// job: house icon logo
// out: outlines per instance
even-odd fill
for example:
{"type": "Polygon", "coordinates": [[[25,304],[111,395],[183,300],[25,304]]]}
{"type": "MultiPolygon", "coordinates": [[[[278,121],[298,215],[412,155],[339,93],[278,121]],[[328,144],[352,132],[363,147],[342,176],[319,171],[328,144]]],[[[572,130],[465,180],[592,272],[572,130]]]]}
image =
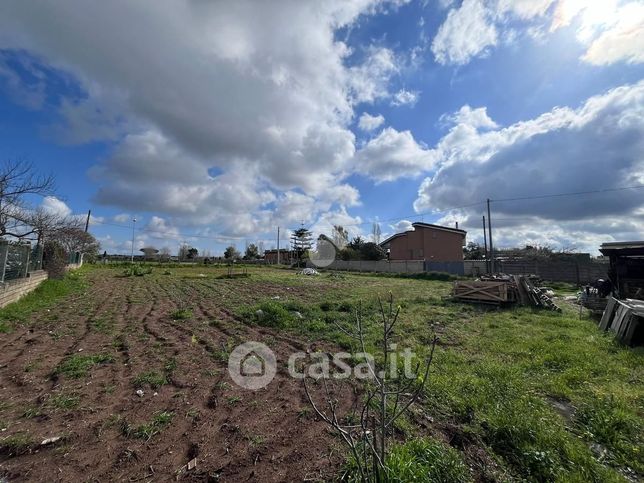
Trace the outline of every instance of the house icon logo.
{"type": "Polygon", "coordinates": [[[268,346],[259,342],[251,341],[238,346],[231,352],[228,363],[228,370],[231,377],[236,384],[247,389],[256,390],[264,387],[270,383],[276,374],[276,359],[274,354],[268,346]]]}
{"type": "Polygon", "coordinates": [[[241,375],[245,377],[260,377],[265,375],[265,362],[263,358],[253,350],[249,353],[244,356],[241,361],[240,370],[241,375]]]}

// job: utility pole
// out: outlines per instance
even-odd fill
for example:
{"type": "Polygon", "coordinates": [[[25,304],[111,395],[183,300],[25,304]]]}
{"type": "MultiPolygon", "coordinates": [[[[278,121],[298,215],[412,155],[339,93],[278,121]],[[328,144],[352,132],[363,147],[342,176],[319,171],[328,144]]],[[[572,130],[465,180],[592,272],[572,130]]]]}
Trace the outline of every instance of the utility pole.
{"type": "Polygon", "coordinates": [[[486,262],[486,270],[489,271],[489,262],[488,249],[487,240],[486,223],[486,219],[484,214],[482,218],[483,222],[483,226],[484,244],[484,250],[486,262]]]}
{"type": "Polygon", "coordinates": [[[131,248],[131,263],[135,262],[134,261],[133,256],[134,258],[134,249],[135,233],[135,229],[136,219],[134,216],[133,221],[132,239],[131,248]]]}
{"type": "Polygon", "coordinates": [[[488,197],[487,201],[488,223],[489,246],[491,263],[491,272],[494,273],[495,271],[495,264],[493,244],[492,233],[491,215],[490,206],[490,200],[488,197]]]}
{"type": "Polygon", "coordinates": [[[281,264],[280,263],[280,228],[278,225],[277,230],[277,265],[281,264]]]}
{"type": "Polygon", "coordinates": [[[90,221],[91,212],[91,208],[88,212],[85,227],[85,231],[87,234],[88,230],[90,221]]]}

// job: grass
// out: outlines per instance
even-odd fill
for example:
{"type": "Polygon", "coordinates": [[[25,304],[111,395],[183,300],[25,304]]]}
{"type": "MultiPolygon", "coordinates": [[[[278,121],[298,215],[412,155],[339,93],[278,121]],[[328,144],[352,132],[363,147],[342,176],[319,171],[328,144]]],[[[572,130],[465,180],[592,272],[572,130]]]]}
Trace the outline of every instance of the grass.
{"type": "Polygon", "coordinates": [[[130,438],[136,438],[148,440],[163,431],[171,422],[174,416],[174,413],[170,411],[155,412],[155,414],[150,422],[144,423],[137,426],[130,426],[127,422],[123,422],[122,429],[124,435],[130,438]]]}
{"type": "Polygon", "coordinates": [[[70,410],[75,409],[79,406],[81,398],[79,394],[73,394],[59,393],[51,397],[48,405],[54,409],[65,410],[70,410]]]}
{"type": "Polygon", "coordinates": [[[35,445],[35,443],[31,437],[28,434],[20,432],[13,435],[0,439],[0,453],[9,456],[18,456],[30,452],[35,445]]]}
{"type": "Polygon", "coordinates": [[[56,368],[54,372],[55,375],[64,375],[71,378],[79,378],[87,376],[92,367],[99,364],[110,363],[114,361],[114,357],[108,354],[85,355],[75,354],[64,358],[56,368]]]}
{"type": "MultiPolygon", "coordinates": [[[[538,481],[624,481],[624,474],[644,476],[644,351],[619,346],[609,334],[601,333],[592,319],[579,320],[577,308],[565,307],[563,315],[517,307],[498,311],[444,300],[452,285],[439,280],[365,275],[345,274],[345,278],[299,277],[311,292],[316,285],[324,286],[317,298],[282,297],[239,306],[236,314],[247,323],[286,330],[310,340],[327,340],[341,347],[356,350],[355,343],[339,330],[336,323],[348,328],[354,325],[355,311],[360,308],[366,322],[368,349],[377,335],[378,306],[375,298],[391,291],[397,304],[401,304],[401,320],[398,326],[400,341],[420,355],[425,353],[434,330],[438,330],[441,340],[421,409],[443,424],[472,435],[500,465],[501,471],[519,480],[538,481]],[[561,415],[554,401],[569,408],[569,415],[561,415]]],[[[256,272],[265,282],[280,281],[285,287],[295,285],[286,272],[256,272]]],[[[556,290],[567,291],[569,285],[557,284],[556,290]]],[[[411,458],[414,452],[400,450],[411,458]]],[[[413,436],[414,427],[407,430],[413,436]]]]}
{"type": "MultiPolygon", "coordinates": [[[[466,434],[477,450],[463,452],[431,437],[410,420],[397,427],[396,438],[401,444],[393,446],[388,459],[392,481],[459,481],[495,479],[480,469],[474,451],[486,454],[504,481],[612,482],[644,479],[644,351],[618,346],[610,335],[601,333],[592,319],[579,320],[578,309],[564,305],[563,315],[523,308],[491,309],[445,301],[452,284],[431,274],[421,278],[343,273],[341,277],[324,273],[318,277],[296,276],[293,271],[249,266],[250,278],[223,280],[216,279],[227,268],[198,266],[179,269],[167,276],[158,271],[134,283],[145,284],[150,282],[180,286],[182,298],[197,296],[223,301],[236,318],[248,324],[269,327],[307,341],[324,341],[348,351],[359,351],[354,341],[336,327],[353,328],[356,309],[363,314],[369,351],[378,333],[378,295],[386,297],[390,290],[402,310],[397,328],[399,349],[410,348],[422,358],[435,331],[441,336],[428,386],[413,410],[433,419],[429,434],[443,433],[447,441],[450,434],[466,434]],[[208,278],[182,277],[192,272],[208,274],[208,278]]],[[[156,414],[151,421],[137,426],[123,425],[125,435],[148,440],[169,425],[173,414],[166,411],[156,414]]],[[[135,384],[163,385],[177,362],[168,358],[159,369],[138,375],[135,384]]],[[[96,361],[62,362],[57,369],[61,373],[87,373],[96,361]]],[[[215,357],[225,362],[230,348],[227,343],[215,357]]],[[[563,293],[571,287],[544,283],[563,293]]],[[[225,399],[230,406],[240,402],[234,396],[225,399]]],[[[306,419],[312,413],[304,407],[299,416],[306,419]]],[[[216,385],[221,391],[230,388],[223,380],[216,385]]],[[[114,339],[115,346],[121,346],[121,340],[114,339]]],[[[190,310],[185,319],[193,319],[190,310]]]]}
{"type": "Polygon", "coordinates": [[[134,378],[133,383],[135,386],[140,387],[147,385],[152,389],[156,389],[168,383],[166,375],[156,371],[147,371],[140,374],[134,378]]]}
{"type": "Polygon", "coordinates": [[[403,483],[416,481],[421,482],[467,483],[473,481],[468,468],[457,450],[445,444],[432,439],[413,439],[404,444],[395,446],[388,455],[386,463],[387,469],[387,481],[392,483],[397,482],[403,483]]]}
{"type": "Polygon", "coordinates": [[[174,320],[185,320],[189,319],[193,317],[193,312],[189,309],[178,309],[171,313],[171,318],[174,320]]]}
{"type": "Polygon", "coordinates": [[[70,294],[79,292],[86,288],[87,284],[86,279],[86,271],[81,269],[69,273],[62,279],[50,279],[43,282],[33,291],[23,297],[18,301],[10,304],[0,310],[0,333],[6,333],[12,330],[16,323],[25,323],[32,313],[55,306],[56,301],[70,294]]]}

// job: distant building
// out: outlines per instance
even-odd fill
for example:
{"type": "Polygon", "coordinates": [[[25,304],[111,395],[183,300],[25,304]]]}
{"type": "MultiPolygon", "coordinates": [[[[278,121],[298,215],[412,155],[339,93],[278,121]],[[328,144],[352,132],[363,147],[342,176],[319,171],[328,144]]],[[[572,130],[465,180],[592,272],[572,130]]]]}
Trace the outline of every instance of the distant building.
{"type": "MultiPolygon", "coordinates": [[[[279,249],[279,263],[289,265],[297,261],[297,255],[295,251],[286,249],[279,249]]],[[[264,250],[264,259],[266,263],[271,264],[276,264],[278,261],[278,249],[274,249],[270,250],[264,250]]]]}
{"type": "Polygon", "coordinates": [[[466,238],[466,231],[459,229],[419,222],[412,224],[413,230],[398,233],[381,242],[380,246],[388,252],[389,260],[421,260],[441,262],[463,261],[463,248],[466,238]]]}

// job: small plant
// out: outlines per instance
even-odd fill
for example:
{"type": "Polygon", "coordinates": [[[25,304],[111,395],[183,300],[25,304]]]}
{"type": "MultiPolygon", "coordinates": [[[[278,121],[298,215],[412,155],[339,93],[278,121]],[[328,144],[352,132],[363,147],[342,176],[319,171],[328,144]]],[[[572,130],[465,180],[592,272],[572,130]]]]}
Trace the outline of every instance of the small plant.
{"type": "Polygon", "coordinates": [[[152,273],[152,267],[146,267],[141,264],[132,264],[125,268],[123,272],[123,276],[127,277],[134,276],[143,276],[152,273]]]}
{"type": "Polygon", "coordinates": [[[75,394],[71,394],[59,393],[51,398],[49,402],[50,406],[56,409],[65,410],[69,410],[74,409],[79,406],[80,400],[80,396],[75,394]]]}
{"type": "Polygon", "coordinates": [[[107,354],[85,355],[74,354],[76,355],[69,356],[59,363],[54,372],[54,375],[64,375],[73,378],[78,378],[85,377],[91,368],[95,365],[114,362],[113,356],[107,354]]]}
{"type": "Polygon", "coordinates": [[[30,452],[35,443],[27,433],[17,433],[0,440],[0,454],[4,454],[10,456],[18,456],[30,452]]]}
{"type": "MultiPolygon", "coordinates": [[[[325,394],[322,410],[316,405],[310,392],[306,376],[302,379],[304,390],[311,406],[317,415],[337,432],[349,448],[355,467],[355,478],[361,482],[378,481],[387,481],[387,460],[390,454],[389,447],[397,422],[406,411],[419,397],[427,382],[437,340],[434,336],[430,345],[429,355],[424,362],[423,367],[418,363],[414,373],[414,377],[406,380],[400,377],[395,378],[389,372],[394,328],[399,319],[401,307],[394,308],[392,293],[386,307],[379,298],[381,337],[375,344],[380,350],[379,365],[375,360],[366,361],[372,378],[366,383],[366,397],[357,422],[350,420],[345,422],[338,415],[338,400],[330,393],[326,376],[321,376],[325,394]]],[[[365,328],[360,305],[356,313],[356,327],[352,332],[338,325],[338,328],[357,341],[364,352],[366,353],[365,328]]]]}
{"type": "Polygon", "coordinates": [[[122,424],[122,430],[125,436],[132,438],[136,438],[148,440],[165,429],[172,421],[174,413],[170,411],[162,411],[164,412],[159,412],[154,415],[152,421],[133,427],[124,421],[122,424]]]}
{"type": "Polygon", "coordinates": [[[152,389],[156,389],[168,383],[166,375],[160,373],[155,371],[147,371],[137,376],[133,381],[134,385],[138,387],[142,387],[147,384],[152,389]]]}
{"type": "Polygon", "coordinates": [[[29,406],[24,411],[22,416],[27,419],[32,419],[40,416],[43,414],[40,407],[36,406],[29,406]]]}
{"type": "Polygon", "coordinates": [[[235,405],[243,399],[239,396],[231,396],[227,398],[227,400],[228,404],[233,405],[235,405]]]}
{"type": "Polygon", "coordinates": [[[174,310],[176,311],[172,312],[171,317],[174,320],[186,320],[192,318],[193,314],[193,313],[190,309],[182,308],[183,309],[174,310]]]}
{"type": "Polygon", "coordinates": [[[472,478],[469,469],[464,463],[458,451],[440,442],[430,439],[411,440],[405,444],[393,446],[386,460],[386,481],[390,482],[429,481],[462,483],[471,482],[472,478]]]}

